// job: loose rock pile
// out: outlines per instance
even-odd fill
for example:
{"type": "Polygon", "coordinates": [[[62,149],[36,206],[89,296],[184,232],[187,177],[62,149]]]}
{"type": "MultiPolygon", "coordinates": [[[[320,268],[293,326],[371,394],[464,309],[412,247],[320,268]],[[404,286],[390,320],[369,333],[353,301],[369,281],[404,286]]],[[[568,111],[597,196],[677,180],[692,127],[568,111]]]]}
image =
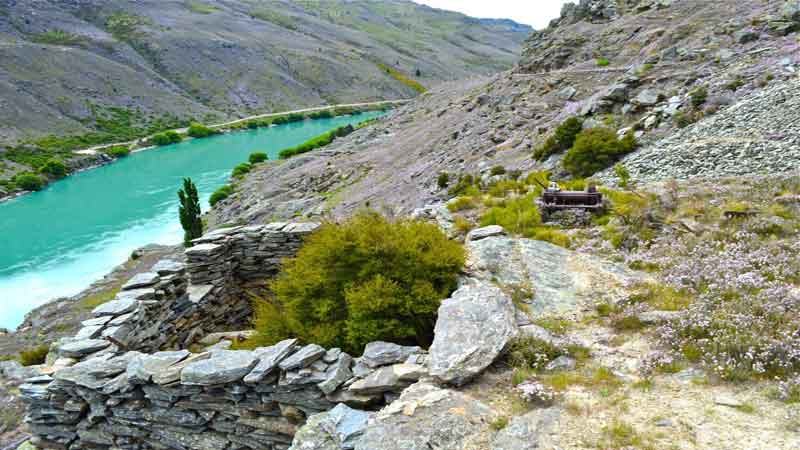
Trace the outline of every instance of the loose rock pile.
{"type": "MultiPolygon", "coordinates": [[[[669,137],[628,156],[623,162],[635,180],[654,181],[672,178],[684,179],[688,178],[745,175],[756,173],[785,173],[797,171],[800,158],[800,133],[796,125],[800,120],[800,77],[765,88],[712,116],[669,137]]],[[[613,170],[609,169],[598,176],[604,180],[614,180],[613,170]]]]}

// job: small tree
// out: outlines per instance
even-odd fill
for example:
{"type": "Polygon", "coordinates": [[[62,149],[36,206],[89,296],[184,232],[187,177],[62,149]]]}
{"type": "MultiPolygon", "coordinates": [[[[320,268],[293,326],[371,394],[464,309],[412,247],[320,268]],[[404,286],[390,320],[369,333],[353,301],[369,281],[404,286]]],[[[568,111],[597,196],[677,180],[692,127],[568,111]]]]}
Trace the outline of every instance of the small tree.
{"type": "Polygon", "coordinates": [[[622,163],[617,163],[614,167],[615,174],[619,180],[619,184],[623,189],[627,189],[630,185],[630,174],[626,167],[622,163]]]}
{"type": "Polygon", "coordinates": [[[177,192],[180,202],[179,215],[181,224],[184,231],[184,245],[189,248],[192,244],[191,241],[202,236],[203,227],[200,215],[201,213],[200,205],[196,187],[190,178],[183,179],[183,188],[177,192]]]}
{"type": "Polygon", "coordinates": [[[64,163],[60,160],[50,158],[52,159],[47,160],[44,165],[40,168],[40,172],[51,176],[55,178],[62,178],[66,176],[68,172],[68,169],[64,163]]]}

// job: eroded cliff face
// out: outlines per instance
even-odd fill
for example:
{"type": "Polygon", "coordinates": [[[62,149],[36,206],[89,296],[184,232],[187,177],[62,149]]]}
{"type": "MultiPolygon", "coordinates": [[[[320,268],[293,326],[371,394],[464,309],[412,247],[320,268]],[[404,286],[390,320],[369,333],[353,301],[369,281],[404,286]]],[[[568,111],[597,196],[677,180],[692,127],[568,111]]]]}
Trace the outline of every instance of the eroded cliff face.
{"type": "MultiPolygon", "coordinates": [[[[448,172],[454,180],[464,173],[488,177],[490,168],[497,165],[524,171],[550,169],[561,174],[560,155],[539,163],[532,158],[532,150],[544,141],[559,123],[571,116],[583,116],[586,127],[608,126],[622,133],[633,128],[646,153],[656,144],[697,120],[697,136],[704,134],[703,122],[721,110],[749,98],[751,115],[767,117],[776,110],[758,95],[766,89],[790,89],[800,67],[797,22],[788,7],[793,2],[748,0],[744,1],[631,1],[616,9],[617,2],[583,2],[577,7],[568,9],[550,28],[533,34],[526,43],[523,55],[515,69],[487,78],[445,84],[399,109],[379,123],[303,157],[273,163],[254,172],[237,187],[237,193],[214,210],[218,223],[244,222],[299,215],[315,217],[339,217],[365,206],[401,213],[447,198],[446,190],[437,185],[438,174],[448,172]],[[694,107],[692,93],[701,87],[707,90],[707,100],[694,107]]],[[[663,165],[653,178],[716,176],[741,173],[748,165],[718,165],[719,155],[706,154],[701,170],[688,173],[676,159],[663,165]]],[[[796,140],[791,129],[781,133],[771,131],[761,138],[765,146],[757,170],[787,171],[786,159],[777,156],[796,140]]],[[[730,120],[733,134],[748,134],[746,120],[730,120]]],[[[638,164],[634,152],[631,164],[638,164]]],[[[735,118],[735,111],[726,114],[735,118]]]]}

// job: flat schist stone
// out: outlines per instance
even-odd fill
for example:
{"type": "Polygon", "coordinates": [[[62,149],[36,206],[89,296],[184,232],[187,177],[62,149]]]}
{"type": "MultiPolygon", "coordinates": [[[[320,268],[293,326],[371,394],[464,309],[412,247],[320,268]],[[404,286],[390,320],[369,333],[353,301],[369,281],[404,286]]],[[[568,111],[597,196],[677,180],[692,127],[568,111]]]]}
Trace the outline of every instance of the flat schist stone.
{"type": "Polygon", "coordinates": [[[323,347],[315,344],[310,344],[305,346],[289,357],[280,362],[279,367],[285,371],[296,369],[303,368],[311,364],[325,355],[326,351],[323,347]]]}
{"type": "Polygon", "coordinates": [[[155,289],[151,287],[145,288],[140,288],[122,291],[117,294],[116,299],[131,298],[136,300],[140,300],[151,299],[155,298],[156,293],[155,289]]]}
{"type": "Polygon", "coordinates": [[[206,298],[212,290],[214,286],[209,284],[210,285],[196,285],[190,284],[187,288],[187,293],[189,301],[193,303],[198,303],[206,298]]]}
{"type": "Polygon", "coordinates": [[[259,361],[253,369],[244,379],[244,383],[258,383],[271,374],[273,370],[277,368],[279,363],[294,351],[298,342],[297,339],[289,339],[280,342],[272,346],[264,348],[259,348],[253,351],[259,361]]]}
{"type": "Polygon", "coordinates": [[[61,355],[73,357],[81,357],[104,349],[111,345],[109,341],[102,339],[87,339],[73,342],[63,345],[58,349],[61,355]]]}
{"type": "Polygon", "coordinates": [[[154,354],[144,355],[138,358],[131,360],[126,369],[128,377],[132,380],[145,382],[149,382],[154,375],[182,361],[192,354],[186,350],[179,351],[174,351],[158,352],[154,354]]]}
{"type": "Polygon", "coordinates": [[[319,228],[320,224],[318,223],[304,222],[306,223],[293,223],[289,224],[285,227],[283,231],[291,233],[308,233],[312,232],[318,228],[319,228]]]}
{"type": "Polygon", "coordinates": [[[258,361],[251,351],[232,351],[220,350],[212,353],[211,358],[188,365],[181,373],[181,384],[206,386],[222,384],[234,382],[240,380],[252,370],[258,361]]]}
{"type": "Polygon", "coordinates": [[[188,256],[202,256],[211,254],[218,251],[223,248],[223,245],[216,244],[210,243],[204,243],[196,245],[186,249],[184,253],[188,256]]]}
{"type": "Polygon", "coordinates": [[[122,298],[108,302],[99,306],[92,311],[92,315],[96,317],[105,316],[117,316],[129,313],[135,310],[139,304],[138,300],[131,298],[122,298]]]}
{"type": "Polygon", "coordinates": [[[128,282],[123,285],[121,289],[124,291],[138,288],[147,287],[157,284],[159,282],[160,278],[158,274],[153,272],[147,272],[143,273],[140,273],[131,278],[128,282]]]}
{"type": "Polygon", "coordinates": [[[172,260],[165,259],[157,262],[150,270],[160,275],[168,275],[178,273],[185,269],[185,264],[172,260]]]}
{"type": "Polygon", "coordinates": [[[468,233],[466,240],[469,241],[476,241],[490,237],[495,236],[503,235],[507,234],[503,227],[496,225],[493,225],[473,230],[468,233]]]}

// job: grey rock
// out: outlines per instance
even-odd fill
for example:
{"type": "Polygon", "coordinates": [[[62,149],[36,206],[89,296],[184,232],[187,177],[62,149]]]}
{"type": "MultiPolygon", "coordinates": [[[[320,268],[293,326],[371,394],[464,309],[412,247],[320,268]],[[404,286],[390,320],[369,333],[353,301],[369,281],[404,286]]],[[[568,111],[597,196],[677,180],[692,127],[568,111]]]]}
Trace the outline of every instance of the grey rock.
{"type": "Polygon", "coordinates": [[[289,339],[280,342],[270,347],[265,348],[261,348],[254,350],[254,355],[258,358],[259,362],[253,369],[244,379],[244,383],[257,383],[263,380],[266,376],[270,375],[280,362],[293,352],[297,344],[297,339],[289,339]]]}
{"type": "Polygon", "coordinates": [[[455,292],[450,298],[443,301],[439,309],[435,332],[434,341],[430,349],[429,360],[430,374],[444,382],[462,385],[476,376],[496,360],[504,350],[509,342],[518,332],[515,316],[515,308],[510,297],[497,287],[488,282],[471,280],[455,292]]]}
{"type": "Polygon", "coordinates": [[[460,392],[440,388],[425,382],[418,382],[405,390],[397,400],[382,410],[369,423],[361,438],[355,444],[355,450],[420,450],[434,448],[438,450],[463,450],[471,437],[483,432],[484,427],[474,425],[488,422],[492,414],[491,408],[477,400],[460,392]]]}
{"type": "Polygon", "coordinates": [[[167,275],[179,273],[185,270],[185,264],[172,260],[159,260],[150,270],[162,276],[167,275]]]}
{"type": "Polygon", "coordinates": [[[185,253],[188,257],[206,257],[215,253],[218,253],[224,250],[224,246],[216,244],[208,243],[201,244],[195,245],[186,250],[185,253]]]}
{"type": "Polygon", "coordinates": [[[392,343],[377,341],[369,343],[365,346],[364,352],[361,358],[361,362],[372,368],[376,368],[381,366],[403,362],[411,355],[421,353],[421,348],[417,346],[402,346],[392,343]]]}
{"type": "Polygon", "coordinates": [[[737,408],[741,407],[745,404],[738,399],[730,395],[724,394],[720,394],[715,396],[714,400],[715,404],[722,406],[732,407],[733,408],[737,408]]]}
{"type": "MultiPolygon", "coordinates": [[[[114,382],[116,377],[125,373],[128,365],[131,361],[142,356],[136,352],[130,352],[118,357],[109,354],[84,360],[70,367],[65,368],[55,373],[53,378],[57,381],[73,383],[86,388],[95,390],[99,390],[114,382]]],[[[122,378],[127,381],[127,376],[122,378]]]]}
{"type": "Polygon", "coordinates": [[[285,371],[306,367],[323,356],[326,352],[326,350],[320,346],[315,344],[310,344],[303,347],[295,353],[290,356],[279,363],[280,368],[285,371]]]}
{"type": "Polygon", "coordinates": [[[391,366],[385,366],[378,369],[373,372],[365,378],[354,382],[348,389],[356,394],[364,395],[381,393],[401,390],[418,380],[426,373],[424,367],[418,365],[406,364],[398,364],[391,366]]]}
{"type": "Polygon", "coordinates": [[[637,318],[644,324],[649,325],[654,325],[678,320],[684,316],[683,311],[648,311],[637,314],[637,318]]]}
{"type": "Polygon", "coordinates": [[[104,327],[101,325],[96,325],[94,326],[85,326],[82,328],[75,334],[74,339],[79,340],[93,339],[99,336],[101,331],[104,327]]]}
{"type": "Polygon", "coordinates": [[[200,285],[190,284],[187,289],[188,300],[192,303],[196,304],[201,302],[205,300],[210,294],[214,287],[213,285],[200,285]]]}
{"type": "Polygon", "coordinates": [[[311,416],[305,425],[298,430],[290,450],[346,450],[353,449],[366,428],[369,418],[369,413],[351,408],[343,404],[339,404],[330,411],[311,416]]]}
{"type": "Polygon", "coordinates": [[[158,371],[154,371],[152,374],[152,382],[159,385],[163,385],[173,383],[180,381],[180,375],[183,369],[189,365],[199,361],[205,360],[211,357],[211,353],[204,353],[192,354],[192,355],[181,361],[172,365],[165,367],[158,371]]]}
{"type": "Polygon", "coordinates": [[[577,93],[577,91],[574,87],[570,86],[567,86],[556,93],[556,96],[560,99],[566,101],[573,99],[577,93]]]}
{"type": "Polygon", "coordinates": [[[554,426],[560,415],[560,410],[554,407],[545,409],[538,409],[521,416],[514,417],[510,423],[505,428],[498,432],[494,438],[492,445],[492,450],[526,450],[539,448],[540,439],[553,431],[554,426]]]}
{"type": "Polygon", "coordinates": [[[494,236],[504,235],[507,233],[503,227],[496,225],[491,226],[485,227],[472,230],[468,233],[466,238],[467,242],[477,241],[494,236]]]}
{"type": "Polygon", "coordinates": [[[786,0],[782,10],[783,15],[786,19],[791,20],[796,22],[800,22],[800,0],[786,0]]]}
{"type": "Polygon", "coordinates": [[[84,340],[72,342],[62,345],[59,349],[59,353],[64,356],[69,357],[82,358],[82,357],[102,350],[110,346],[110,342],[103,339],[87,339],[89,340],[84,340]]]}
{"type": "Polygon", "coordinates": [[[159,282],[160,278],[158,274],[153,272],[138,273],[122,286],[122,291],[153,286],[159,282]]]}
{"type": "Polygon", "coordinates": [[[132,382],[145,383],[151,382],[154,375],[187,358],[191,353],[185,349],[178,351],[166,351],[140,357],[132,360],[129,364],[126,369],[128,377],[132,382]]]}
{"type": "Polygon", "coordinates": [[[658,93],[654,91],[649,89],[645,89],[638,94],[632,101],[635,104],[641,106],[653,106],[657,104],[659,97],[658,93]]]}
{"type": "Polygon", "coordinates": [[[338,358],[328,369],[326,375],[326,379],[317,385],[326,395],[332,393],[348,380],[353,377],[351,367],[353,360],[351,356],[345,353],[340,353],[338,358]]]}
{"type": "Polygon", "coordinates": [[[132,312],[137,308],[139,302],[137,300],[130,298],[121,298],[123,299],[114,300],[103,304],[99,306],[92,311],[92,315],[96,317],[103,316],[116,316],[132,312]]]}
{"type": "Polygon", "coordinates": [[[21,381],[37,376],[41,374],[39,367],[33,366],[22,366],[17,360],[11,360],[9,361],[0,361],[0,376],[10,380],[21,381]]]}
{"type": "Polygon", "coordinates": [[[577,363],[575,359],[567,356],[562,355],[551,361],[545,366],[545,370],[550,371],[564,371],[575,370],[577,363]]]}
{"type": "Polygon", "coordinates": [[[219,351],[212,354],[211,358],[196,362],[183,369],[181,373],[181,384],[188,385],[195,385],[208,386],[228,383],[240,380],[249,373],[257,363],[257,360],[251,351],[219,351]]]}

